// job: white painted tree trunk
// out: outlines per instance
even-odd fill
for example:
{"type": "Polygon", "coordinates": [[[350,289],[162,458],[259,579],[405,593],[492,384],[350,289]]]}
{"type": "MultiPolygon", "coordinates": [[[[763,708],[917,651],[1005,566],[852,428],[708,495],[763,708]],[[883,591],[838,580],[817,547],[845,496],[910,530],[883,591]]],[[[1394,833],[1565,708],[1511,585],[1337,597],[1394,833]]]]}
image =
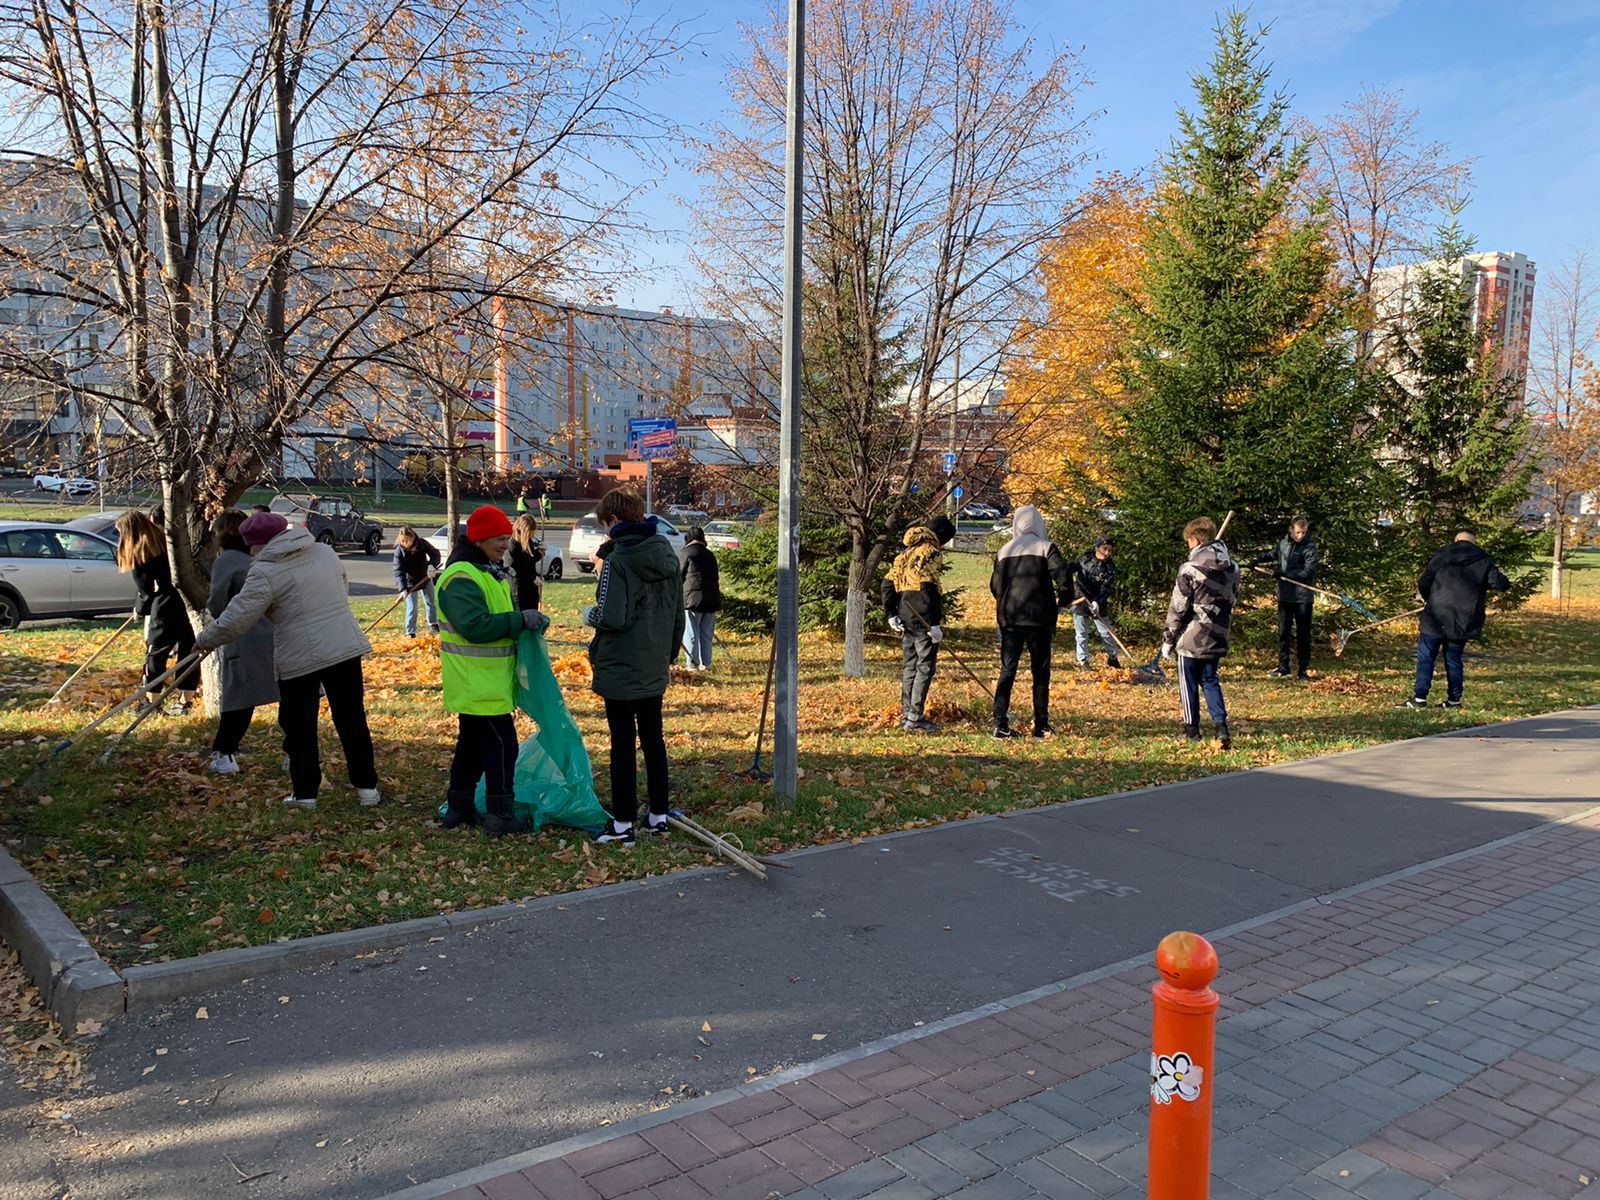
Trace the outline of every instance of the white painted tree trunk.
{"type": "Polygon", "coordinates": [[[1551,576],[1551,597],[1558,600],[1563,597],[1564,575],[1563,561],[1564,553],[1564,520],[1559,514],[1555,524],[1552,571],[1551,576]]]}

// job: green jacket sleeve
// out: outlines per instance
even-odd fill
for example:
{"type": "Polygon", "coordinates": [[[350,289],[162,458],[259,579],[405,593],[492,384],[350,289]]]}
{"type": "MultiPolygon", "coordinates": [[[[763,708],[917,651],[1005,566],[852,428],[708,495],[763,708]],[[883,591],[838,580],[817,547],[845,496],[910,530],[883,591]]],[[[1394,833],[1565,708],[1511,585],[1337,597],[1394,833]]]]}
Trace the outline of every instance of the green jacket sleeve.
{"type": "Polygon", "coordinates": [[[470,642],[485,643],[516,637],[525,625],[520,611],[505,613],[490,613],[482,590],[476,583],[459,573],[438,589],[438,603],[444,617],[456,634],[470,642]]]}
{"type": "MultiPolygon", "coordinates": [[[[602,564],[593,614],[590,623],[595,629],[617,631],[626,628],[629,623],[631,606],[630,581],[627,571],[619,569],[610,561],[605,560],[602,564]]],[[[679,607],[681,612],[681,582],[679,607]]]]}

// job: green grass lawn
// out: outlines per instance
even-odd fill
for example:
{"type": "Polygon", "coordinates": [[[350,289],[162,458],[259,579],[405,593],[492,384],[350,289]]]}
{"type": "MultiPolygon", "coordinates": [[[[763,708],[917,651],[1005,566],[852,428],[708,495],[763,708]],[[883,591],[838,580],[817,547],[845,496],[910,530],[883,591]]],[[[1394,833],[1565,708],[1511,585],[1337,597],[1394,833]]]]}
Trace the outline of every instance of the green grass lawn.
{"type": "MultiPolygon", "coordinates": [[[[683,839],[624,851],[594,849],[581,835],[559,831],[489,842],[471,830],[443,833],[431,823],[453,744],[454,720],[439,708],[436,648],[400,636],[397,613],[379,633],[367,668],[369,708],[387,803],[362,810],[345,784],[336,741],[324,727],[325,786],[317,812],[285,811],[277,729],[263,714],[245,742],[242,774],[221,780],[204,769],[212,724],[204,718],[152,718],[107,767],[95,765],[99,735],[56,767],[42,791],[24,795],[20,786],[42,754],[136,685],[140,649],[129,635],[63,706],[42,703],[115,622],[80,622],[7,634],[0,647],[0,836],[112,962],[129,964],[567,891],[708,863],[710,857],[683,839]]],[[[1175,692],[1128,682],[1126,673],[1073,671],[1069,631],[1058,636],[1051,741],[993,741],[987,696],[946,654],[934,687],[931,715],[945,727],[937,736],[905,736],[897,727],[899,650],[892,637],[871,638],[867,679],[840,678],[841,646],[828,636],[807,636],[802,650],[802,788],[793,808],[778,807],[767,787],[733,778],[752,765],[768,644],[729,638],[710,677],[676,679],[665,705],[676,804],[763,853],[1261,765],[1600,700],[1600,555],[1590,552],[1574,564],[1572,597],[1561,609],[1541,598],[1515,614],[1496,614],[1468,666],[1467,707],[1457,712],[1398,710],[1412,678],[1410,624],[1353,639],[1345,659],[1334,660],[1327,642],[1341,618],[1319,610],[1317,677],[1308,685],[1265,678],[1273,660],[1271,607],[1247,607],[1235,620],[1241,644],[1223,669],[1236,740],[1230,753],[1178,740],[1175,692]]],[[[591,577],[549,587],[552,651],[589,748],[603,800],[607,748],[602,707],[586,686],[578,612],[593,596],[591,577]]],[[[967,613],[950,627],[950,648],[990,683],[997,668],[985,559],[958,554],[950,581],[965,588],[967,613]]],[[[1129,624],[1131,646],[1140,659],[1154,653],[1152,628],[1129,624]]],[[[1027,724],[1026,679],[1017,687],[1016,724],[1027,724]]],[[[355,608],[368,621],[387,603],[368,600],[355,608]]]]}

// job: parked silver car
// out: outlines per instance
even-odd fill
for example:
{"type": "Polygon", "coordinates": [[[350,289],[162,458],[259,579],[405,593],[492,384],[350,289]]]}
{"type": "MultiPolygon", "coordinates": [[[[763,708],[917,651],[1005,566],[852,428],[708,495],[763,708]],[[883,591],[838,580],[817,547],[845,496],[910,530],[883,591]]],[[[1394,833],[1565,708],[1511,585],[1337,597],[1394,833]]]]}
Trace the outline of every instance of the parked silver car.
{"type": "Polygon", "coordinates": [[[63,617],[83,617],[132,611],[136,598],[132,577],[117,570],[114,546],[108,540],[62,525],[16,521],[0,521],[0,629],[14,629],[24,620],[63,617]]]}
{"type": "MultiPolygon", "coordinates": [[[[607,539],[606,531],[594,511],[581,517],[575,522],[568,544],[568,557],[583,573],[594,573],[597,562],[595,552],[607,539]]],[[[685,543],[683,533],[671,522],[658,514],[649,514],[657,520],[657,532],[667,538],[675,553],[681,551],[685,543]]]]}

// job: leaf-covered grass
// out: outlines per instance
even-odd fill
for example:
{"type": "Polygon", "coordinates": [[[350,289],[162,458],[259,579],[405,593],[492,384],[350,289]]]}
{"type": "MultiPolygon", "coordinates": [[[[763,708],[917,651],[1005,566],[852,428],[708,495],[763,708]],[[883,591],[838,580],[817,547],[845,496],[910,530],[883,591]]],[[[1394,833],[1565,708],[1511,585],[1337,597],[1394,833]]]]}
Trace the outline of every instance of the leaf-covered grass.
{"type": "MultiPolygon", "coordinates": [[[[397,611],[375,637],[377,652],[367,665],[368,697],[386,803],[362,810],[346,785],[336,740],[323,722],[325,786],[317,812],[285,811],[278,735],[270,715],[259,716],[244,746],[241,775],[219,779],[205,769],[212,723],[204,718],[152,718],[107,767],[95,765],[99,734],[58,764],[39,793],[23,795],[21,785],[43,753],[134,687],[141,649],[130,633],[58,707],[42,703],[116,623],[100,621],[25,628],[0,639],[0,829],[7,844],[112,961],[125,965],[572,890],[709,863],[710,857],[684,838],[624,851],[596,849],[570,830],[490,842],[474,831],[441,832],[432,823],[453,744],[454,720],[439,708],[435,645],[401,636],[397,611]]],[[[676,678],[665,705],[676,804],[761,851],[772,851],[1261,765],[1600,700],[1600,555],[1580,559],[1565,612],[1540,599],[1519,613],[1495,616],[1468,664],[1467,707],[1458,712],[1396,710],[1409,687],[1412,623],[1356,638],[1341,661],[1326,646],[1340,618],[1320,609],[1316,677],[1309,685],[1264,678],[1273,661],[1271,608],[1247,609],[1236,621],[1244,642],[1223,669],[1236,742],[1228,753],[1179,741],[1174,691],[1128,682],[1126,674],[1073,671],[1070,630],[1058,634],[1051,741],[990,739],[989,699],[948,654],[941,661],[931,715],[945,727],[937,736],[907,736],[897,729],[899,652],[894,638],[872,637],[866,680],[840,679],[841,646],[830,637],[807,637],[802,650],[802,788],[792,810],[776,807],[768,787],[731,778],[752,765],[768,648],[762,641],[726,639],[710,678],[676,678]]],[[[602,707],[587,687],[577,613],[592,597],[592,576],[549,587],[552,650],[589,747],[603,800],[607,750],[602,707]]],[[[990,685],[997,666],[984,559],[960,554],[949,581],[966,589],[967,615],[949,645],[990,685]]],[[[1127,640],[1141,659],[1153,652],[1152,628],[1129,620],[1127,640]]],[[[1028,682],[1024,672],[1015,697],[1015,724],[1027,726],[1028,682]]],[[[385,602],[357,603],[363,621],[377,616],[385,602]]]]}

